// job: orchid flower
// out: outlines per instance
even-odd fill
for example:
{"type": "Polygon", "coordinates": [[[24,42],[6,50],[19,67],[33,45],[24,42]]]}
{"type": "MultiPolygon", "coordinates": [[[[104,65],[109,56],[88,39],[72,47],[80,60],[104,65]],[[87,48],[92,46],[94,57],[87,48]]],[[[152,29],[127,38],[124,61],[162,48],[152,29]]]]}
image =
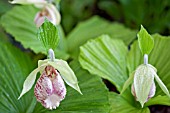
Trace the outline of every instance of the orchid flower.
{"type": "Polygon", "coordinates": [[[48,3],[47,1],[43,0],[14,0],[9,3],[16,4],[23,4],[25,5],[32,4],[36,7],[42,9],[38,12],[37,13],[34,18],[34,21],[37,27],[40,27],[44,21],[45,17],[46,18],[55,25],[58,25],[60,23],[61,19],[60,13],[59,12],[56,8],[52,3],[48,3]]]}
{"type": "Polygon", "coordinates": [[[146,53],[144,56],[144,64],[139,65],[135,71],[128,79],[125,83],[121,92],[122,94],[125,91],[128,86],[132,83],[131,91],[133,95],[136,99],[137,102],[138,100],[143,108],[144,104],[145,103],[151,98],[155,95],[156,88],[154,80],[155,79],[158,83],[160,87],[167,96],[170,97],[170,96],[169,92],[167,88],[161,80],[157,74],[157,71],[155,67],[154,67],[150,64],[148,64],[148,56],[146,53]]]}
{"type": "Polygon", "coordinates": [[[36,79],[36,76],[39,71],[41,75],[40,76],[36,83],[34,90],[35,97],[36,97],[38,102],[39,102],[46,108],[51,109],[55,109],[59,106],[60,102],[61,101],[65,98],[66,92],[66,88],[64,82],[65,81],[67,84],[76,90],[81,94],[82,94],[78,85],[77,79],[74,73],[67,63],[66,61],[55,59],[54,53],[52,49],[50,49],[49,52],[50,59],[43,60],[39,60],[38,63],[38,68],[34,69],[29,75],[24,82],[22,91],[18,99],[19,99],[26,93],[31,89],[36,79]],[[64,81],[62,80],[64,79],[64,81]]]}

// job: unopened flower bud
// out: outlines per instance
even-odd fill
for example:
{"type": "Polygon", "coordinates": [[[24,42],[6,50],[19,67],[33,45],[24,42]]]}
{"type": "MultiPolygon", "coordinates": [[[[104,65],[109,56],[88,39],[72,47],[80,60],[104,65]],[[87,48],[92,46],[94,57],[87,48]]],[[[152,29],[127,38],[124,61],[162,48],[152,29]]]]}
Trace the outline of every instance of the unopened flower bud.
{"type": "Polygon", "coordinates": [[[141,65],[137,67],[137,68],[129,77],[124,84],[123,89],[122,88],[121,94],[126,90],[128,86],[132,83],[131,90],[132,95],[136,98],[136,101],[139,101],[142,107],[143,107],[146,102],[155,95],[156,88],[154,80],[155,79],[162,90],[170,99],[170,95],[168,90],[164,83],[161,80],[157,74],[157,69],[153,66],[149,64],[148,63],[148,56],[146,53],[144,56],[144,64],[141,65]]]}
{"type": "Polygon", "coordinates": [[[147,64],[143,64],[141,65],[135,70],[134,77],[134,81],[132,85],[131,91],[134,96],[135,96],[136,100],[140,102],[142,107],[143,107],[144,103],[148,101],[150,98],[154,96],[156,88],[155,85],[154,80],[154,76],[156,72],[155,71],[152,67],[151,65],[147,64]]]}
{"type": "Polygon", "coordinates": [[[61,78],[60,74],[57,70],[56,71],[54,67],[50,66],[46,66],[43,72],[37,82],[34,89],[34,93],[37,99],[37,101],[38,101],[46,108],[51,109],[55,109],[59,106],[60,102],[61,101],[65,98],[66,92],[66,88],[62,78],[61,78]]]}

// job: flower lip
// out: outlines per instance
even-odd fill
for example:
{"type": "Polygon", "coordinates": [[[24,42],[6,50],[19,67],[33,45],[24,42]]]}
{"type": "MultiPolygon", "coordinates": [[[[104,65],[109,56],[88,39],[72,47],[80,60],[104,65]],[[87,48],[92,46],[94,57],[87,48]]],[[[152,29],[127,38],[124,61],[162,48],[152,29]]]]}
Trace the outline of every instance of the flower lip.
{"type": "Polygon", "coordinates": [[[66,92],[66,88],[64,83],[60,75],[52,66],[48,65],[44,70],[44,71],[41,75],[36,84],[34,89],[34,93],[37,99],[37,101],[38,101],[46,108],[50,109],[54,109],[59,106],[60,102],[61,101],[65,98],[66,92]]]}

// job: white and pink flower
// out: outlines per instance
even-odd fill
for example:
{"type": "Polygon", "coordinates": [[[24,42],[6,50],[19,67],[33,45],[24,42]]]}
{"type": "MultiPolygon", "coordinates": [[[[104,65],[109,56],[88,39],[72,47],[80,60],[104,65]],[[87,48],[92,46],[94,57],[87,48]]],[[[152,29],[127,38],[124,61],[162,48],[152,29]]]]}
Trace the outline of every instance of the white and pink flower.
{"type": "Polygon", "coordinates": [[[55,59],[54,53],[52,49],[50,49],[49,52],[50,59],[40,60],[38,62],[38,68],[34,69],[29,75],[24,82],[22,91],[18,99],[19,99],[26,93],[31,89],[36,79],[36,76],[39,71],[41,74],[37,81],[34,89],[34,93],[37,100],[39,102],[46,108],[51,109],[55,109],[59,106],[61,101],[65,98],[66,94],[66,88],[64,82],[64,81],[68,84],[68,85],[76,90],[81,94],[82,94],[78,85],[78,82],[76,77],[74,73],[67,63],[66,61],[55,59]],[[64,80],[63,82],[63,78],[64,80]]]}
{"type": "Polygon", "coordinates": [[[34,93],[37,99],[37,101],[41,103],[45,108],[54,109],[59,106],[60,102],[61,101],[65,98],[66,92],[66,88],[63,80],[60,75],[60,73],[51,66],[46,66],[45,69],[41,75],[39,79],[38,79],[34,89],[34,93]]]}
{"type": "Polygon", "coordinates": [[[51,23],[55,24],[53,25],[58,25],[60,23],[61,19],[60,13],[59,12],[56,8],[52,3],[49,3],[45,0],[14,0],[9,3],[16,4],[20,4],[27,5],[32,4],[36,7],[40,9],[40,11],[36,13],[35,17],[34,18],[34,22],[38,28],[39,27],[43,24],[43,23],[46,17],[51,23]]]}

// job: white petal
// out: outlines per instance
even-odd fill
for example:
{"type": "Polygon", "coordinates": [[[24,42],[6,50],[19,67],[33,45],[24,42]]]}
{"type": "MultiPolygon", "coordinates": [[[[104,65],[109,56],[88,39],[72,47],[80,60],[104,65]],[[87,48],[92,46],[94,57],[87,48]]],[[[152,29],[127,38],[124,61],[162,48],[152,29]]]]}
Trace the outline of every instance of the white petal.
{"type": "Polygon", "coordinates": [[[76,90],[81,94],[82,94],[78,85],[77,77],[75,75],[72,69],[71,69],[66,61],[55,59],[55,61],[53,62],[49,61],[48,63],[50,63],[48,64],[52,66],[59,71],[62,77],[68,85],[76,90]]]}
{"type": "Polygon", "coordinates": [[[26,93],[31,89],[36,79],[36,75],[38,71],[39,73],[40,69],[45,68],[46,65],[43,65],[39,67],[32,71],[28,76],[24,82],[22,91],[18,99],[19,99],[26,93]]]}
{"type": "Polygon", "coordinates": [[[156,73],[155,74],[155,78],[163,92],[170,98],[170,96],[169,92],[167,88],[164,84],[156,73]]]}
{"type": "Polygon", "coordinates": [[[50,20],[54,25],[58,25],[60,23],[61,19],[61,17],[59,12],[56,7],[52,4],[48,4],[48,6],[47,4],[45,8],[48,10],[51,20],[50,20]]]}

